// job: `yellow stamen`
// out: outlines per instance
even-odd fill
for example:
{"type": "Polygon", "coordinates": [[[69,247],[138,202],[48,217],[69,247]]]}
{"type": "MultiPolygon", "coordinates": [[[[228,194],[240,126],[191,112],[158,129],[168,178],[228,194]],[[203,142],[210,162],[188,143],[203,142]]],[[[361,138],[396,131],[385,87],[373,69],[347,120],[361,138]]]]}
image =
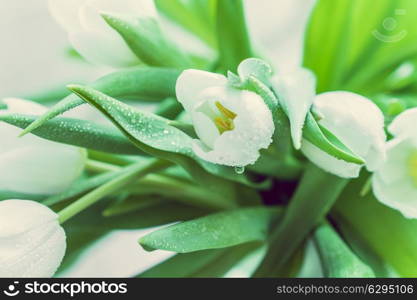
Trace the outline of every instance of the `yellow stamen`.
{"type": "Polygon", "coordinates": [[[215,104],[220,113],[226,118],[234,120],[233,119],[238,115],[236,114],[225,107],[218,101],[216,101],[215,104]]]}
{"type": "Polygon", "coordinates": [[[221,134],[225,132],[225,131],[229,131],[234,129],[234,125],[232,120],[226,119],[224,119],[220,117],[216,117],[214,120],[214,122],[220,133],[221,134]]]}
{"type": "Polygon", "coordinates": [[[415,186],[417,186],[417,150],[414,150],[412,154],[409,157],[408,162],[409,174],[415,186]]]}

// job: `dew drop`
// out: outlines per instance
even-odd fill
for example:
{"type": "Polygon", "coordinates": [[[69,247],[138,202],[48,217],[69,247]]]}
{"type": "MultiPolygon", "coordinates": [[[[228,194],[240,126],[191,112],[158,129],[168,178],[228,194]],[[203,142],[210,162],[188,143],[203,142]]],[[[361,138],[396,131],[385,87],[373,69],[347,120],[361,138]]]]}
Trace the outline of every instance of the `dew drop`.
{"type": "Polygon", "coordinates": [[[236,166],[234,169],[237,174],[243,174],[245,171],[245,167],[241,166],[236,166]]]}

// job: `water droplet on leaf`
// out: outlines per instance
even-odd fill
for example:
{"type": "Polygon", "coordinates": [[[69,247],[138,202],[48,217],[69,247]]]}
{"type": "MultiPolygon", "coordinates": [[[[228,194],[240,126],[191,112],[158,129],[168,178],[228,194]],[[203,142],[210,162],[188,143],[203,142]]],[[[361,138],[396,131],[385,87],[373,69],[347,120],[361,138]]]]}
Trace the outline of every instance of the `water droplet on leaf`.
{"type": "Polygon", "coordinates": [[[245,167],[241,166],[236,166],[234,169],[237,174],[243,174],[245,171],[245,167]]]}

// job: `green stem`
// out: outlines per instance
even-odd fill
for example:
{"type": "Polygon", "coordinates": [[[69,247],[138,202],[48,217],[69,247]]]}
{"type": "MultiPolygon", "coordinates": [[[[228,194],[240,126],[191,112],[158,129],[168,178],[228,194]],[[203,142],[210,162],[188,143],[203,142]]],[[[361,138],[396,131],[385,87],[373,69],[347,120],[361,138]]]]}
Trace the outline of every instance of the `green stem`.
{"type": "Polygon", "coordinates": [[[88,159],[85,166],[87,170],[96,173],[101,173],[108,172],[117,171],[121,169],[121,167],[111,164],[99,161],[98,161],[92,159],[88,159]]]}
{"type": "MultiPolygon", "coordinates": [[[[235,207],[232,203],[223,198],[213,194],[213,193],[203,187],[161,174],[148,174],[145,178],[141,178],[136,182],[130,182],[128,187],[126,185],[127,191],[137,195],[147,195],[154,194],[164,196],[175,199],[179,202],[194,206],[218,210],[219,209],[229,209],[235,207]]],[[[102,173],[118,171],[121,167],[111,164],[99,161],[89,159],[87,163],[87,170],[98,173],[102,173]]]]}
{"type": "Polygon", "coordinates": [[[60,225],[66,221],[80,212],[81,212],[101,199],[106,196],[113,193],[138,178],[146,175],[152,172],[155,172],[170,166],[169,162],[158,160],[153,160],[144,166],[142,162],[126,167],[126,172],[118,177],[95,189],[82,197],[62,210],[58,213],[60,225]]]}
{"type": "Polygon", "coordinates": [[[217,30],[218,44],[220,55],[220,59],[222,71],[230,70],[230,71],[235,72],[240,62],[245,59],[253,56],[248,32],[246,24],[243,4],[242,0],[217,0],[217,30]]]}
{"type": "Polygon", "coordinates": [[[257,277],[265,277],[279,274],[286,262],[311,231],[326,215],[349,180],[337,177],[320,169],[311,163],[307,168],[303,176],[295,193],[287,207],[285,216],[272,233],[269,241],[270,245],[269,249],[264,259],[253,276],[257,277]]]}
{"type": "Polygon", "coordinates": [[[157,174],[151,174],[144,178],[140,179],[137,185],[132,186],[127,190],[137,195],[145,195],[154,194],[163,196],[174,199],[178,202],[199,207],[218,210],[235,208],[234,202],[214,194],[212,192],[201,186],[192,184],[175,178],[157,174]]]}
{"type": "MultiPolygon", "coordinates": [[[[118,166],[126,166],[134,163],[137,162],[137,157],[139,156],[130,156],[114,154],[96,151],[89,149],[88,152],[88,157],[93,160],[107,163],[112,164],[118,166]]],[[[144,157],[148,158],[151,156],[146,156],[144,157]]]]}
{"type": "Polygon", "coordinates": [[[333,228],[326,221],[322,225],[318,226],[313,235],[313,240],[319,254],[325,277],[333,278],[366,277],[375,277],[375,275],[371,268],[359,259],[333,228]]]}

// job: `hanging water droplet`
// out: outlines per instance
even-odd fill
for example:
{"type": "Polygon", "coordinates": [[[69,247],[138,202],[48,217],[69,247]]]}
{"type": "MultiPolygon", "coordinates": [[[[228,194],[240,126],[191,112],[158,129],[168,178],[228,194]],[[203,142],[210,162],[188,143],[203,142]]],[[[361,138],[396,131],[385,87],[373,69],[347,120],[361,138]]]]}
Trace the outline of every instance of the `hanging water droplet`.
{"type": "Polygon", "coordinates": [[[234,169],[237,174],[243,174],[245,171],[245,167],[241,166],[236,166],[234,169]]]}

